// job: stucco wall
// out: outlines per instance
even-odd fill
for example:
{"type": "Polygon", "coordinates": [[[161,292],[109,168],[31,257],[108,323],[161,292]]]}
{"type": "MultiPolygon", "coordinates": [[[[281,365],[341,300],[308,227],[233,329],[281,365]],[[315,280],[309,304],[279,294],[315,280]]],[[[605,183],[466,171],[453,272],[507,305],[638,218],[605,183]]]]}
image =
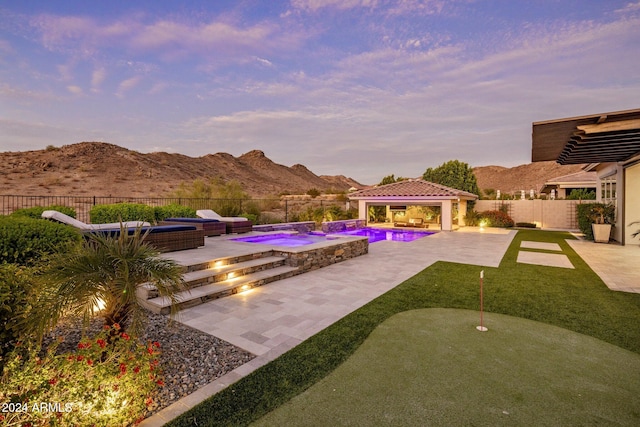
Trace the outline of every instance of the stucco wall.
{"type": "Polygon", "coordinates": [[[480,200],[476,202],[474,209],[479,212],[490,210],[498,210],[502,204],[507,206],[508,212],[511,217],[516,223],[520,222],[535,223],[538,227],[545,228],[574,230],[578,229],[576,214],[576,205],[581,202],[572,200],[549,200],[535,199],[533,200],[480,200]]]}

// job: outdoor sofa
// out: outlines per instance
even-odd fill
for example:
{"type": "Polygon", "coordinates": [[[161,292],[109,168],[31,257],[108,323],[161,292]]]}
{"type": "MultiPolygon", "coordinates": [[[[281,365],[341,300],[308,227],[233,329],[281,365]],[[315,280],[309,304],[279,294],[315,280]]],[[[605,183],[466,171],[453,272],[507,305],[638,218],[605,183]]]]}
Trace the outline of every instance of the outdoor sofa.
{"type": "Polygon", "coordinates": [[[422,218],[409,218],[408,221],[398,221],[394,222],[394,226],[399,227],[411,227],[420,228],[425,227],[424,219],[422,218]]]}
{"type": "Polygon", "coordinates": [[[216,213],[215,211],[207,209],[202,210],[197,210],[196,215],[201,218],[211,219],[215,219],[219,221],[224,222],[226,226],[226,234],[239,233],[243,233],[252,231],[252,227],[253,225],[251,221],[244,217],[223,217],[216,213]]]}

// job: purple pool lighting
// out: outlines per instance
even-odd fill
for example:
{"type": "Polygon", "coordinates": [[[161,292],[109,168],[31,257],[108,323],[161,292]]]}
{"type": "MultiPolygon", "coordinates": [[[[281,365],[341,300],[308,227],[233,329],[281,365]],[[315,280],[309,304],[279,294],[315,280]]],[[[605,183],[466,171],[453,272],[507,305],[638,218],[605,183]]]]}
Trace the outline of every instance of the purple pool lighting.
{"type": "Polygon", "coordinates": [[[364,236],[368,238],[370,243],[384,240],[408,242],[413,241],[436,233],[435,232],[425,231],[401,230],[389,230],[366,227],[359,229],[341,232],[336,234],[356,236],[364,236]]]}
{"type": "Polygon", "coordinates": [[[290,247],[297,247],[323,242],[330,240],[335,240],[323,235],[305,234],[268,234],[270,235],[258,236],[253,236],[231,239],[234,241],[260,244],[290,247]]]}

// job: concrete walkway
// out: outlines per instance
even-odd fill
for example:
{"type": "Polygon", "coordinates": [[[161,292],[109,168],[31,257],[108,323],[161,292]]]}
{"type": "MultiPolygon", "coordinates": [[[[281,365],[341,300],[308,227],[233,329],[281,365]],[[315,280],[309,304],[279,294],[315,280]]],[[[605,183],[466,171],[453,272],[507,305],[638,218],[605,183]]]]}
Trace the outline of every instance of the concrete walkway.
{"type": "MultiPolygon", "coordinates": [[[[442,232],[411,242],[380,241],[370,245],[369,254],[222,299],[216,300],[182,311],[178,320],[192,327],[225,340],[255,354],[256,358],[178,401],[142,422],[142,427],[160,426],[284,353],[311,336],[416,274],[439,260],[475,265],[482,267],[497,267],[517,232],[498,229],[487,229],[481,232],[477,228],[467,227],[454,232],[442,232]]],[[[568,241],[571,246],[591,267],[611,289],[640,293],[640,248],[633,246],[602,245],[583,241],[568,241]]],[[[212,238],[205,248],[170,255],[178,261],[189,260],[193,262],[223,256],[230,248],[222,239],[212,238]]],[[[240,253],[248,249],[235,246],[231,250],[240,253]]]]}
{"type": "Polygon", "coordinates": [[[621,246],[616,244],[608,244],[594,243],[590,241],[580,240],[567,240],[569,244],[576,252],[606,284],[611,290],[636,293],[640,293],[640,247],[636,245],[621,246]]]}

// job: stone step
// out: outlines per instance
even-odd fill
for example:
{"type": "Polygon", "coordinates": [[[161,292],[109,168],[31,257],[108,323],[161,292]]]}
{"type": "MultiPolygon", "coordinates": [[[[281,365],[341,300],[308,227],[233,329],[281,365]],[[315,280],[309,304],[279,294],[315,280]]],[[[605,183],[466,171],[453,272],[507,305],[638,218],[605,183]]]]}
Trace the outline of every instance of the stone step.
{"type": "MultiPolygon", "coordinates": [[[[298,267],[280,266],[217,282],[196,287],[176,294],[178,309],[186,308],[195,306],[211,300],[234,294],[278,280],[293,276],[299,273],[298,267]]],[[[145,300],[141,300],[140,303],[155,313],[166,314],[170,313],[171,300],[166,297],[158,297],[145,300]]]]}
{"type": "Polygon", "coordinates": [[[211,268],[204,270],[200,270],[189,272],[182,275],[189,288],[193,288],[204,284],[226,280],[234,277],[243,276],[254,272],[284,265],[285,257],[270,256],[259,258],[211,268]]]}
{"type": "MultiPolygon", "coordinates": [[[[201,269],[184,273],[183,278],[188,288],[190,289],[210,283],[223,281],[234,277],[243,276],[254,272],[282,266],[286,258],[273,256],[266,256],[259,258],[248,258],[247,260],[230,264],[215,266],[218,261],[213,261],[207,265],[211,266],[207,269],[201,269]]],[[[138,287],[137,292],[137,298],[144,300],[148,300],[159,296],[155,284],[147,283],[138,287]]]]}

